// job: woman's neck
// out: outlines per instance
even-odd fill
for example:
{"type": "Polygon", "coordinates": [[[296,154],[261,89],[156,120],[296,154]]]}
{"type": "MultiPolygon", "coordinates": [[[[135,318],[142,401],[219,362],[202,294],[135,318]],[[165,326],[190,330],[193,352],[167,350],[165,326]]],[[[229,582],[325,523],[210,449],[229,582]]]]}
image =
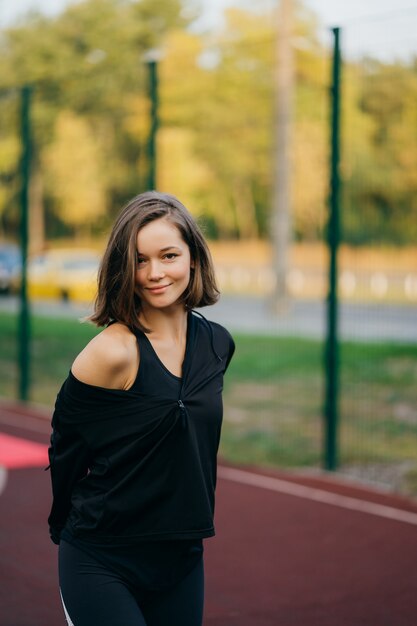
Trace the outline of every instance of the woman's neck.
{"type": "Polygon", "coordinates": [[[174,309],[168,309],[144,308],[139,315],[139,319],[145,327],[150,328],[152,338],[156,340],[178,343],[183,341],[187,331],[187,324],[188,314],[186,309],[181,304],[181,307],[178,306],[174,309]]]}

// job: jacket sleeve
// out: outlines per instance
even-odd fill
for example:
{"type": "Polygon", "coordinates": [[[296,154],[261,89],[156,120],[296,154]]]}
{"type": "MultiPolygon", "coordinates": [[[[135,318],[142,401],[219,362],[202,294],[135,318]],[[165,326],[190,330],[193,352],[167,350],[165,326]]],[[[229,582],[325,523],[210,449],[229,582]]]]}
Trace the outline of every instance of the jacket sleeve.
{"type": "Polygon", "coordinates": [[[65,525],[71,506],[71,497],[73,489],[77,482],[87,475],[88,469],[88,448],[81,436],[75,430],[64,428],[60,422],[57,412],[55,411],[52,421],[52,433],[48,452],[50,465],[52,489],[52,507],[48,520],[50,537],[55,544],[59,544],[61,531],[65,525]]]}
{"type": "Polygon", "coordinates": [[[226,361],[224,373],[227,369],[235,351],[235,343],[232,337],[228,331],[229,345],[229,349],[226,361]]]}

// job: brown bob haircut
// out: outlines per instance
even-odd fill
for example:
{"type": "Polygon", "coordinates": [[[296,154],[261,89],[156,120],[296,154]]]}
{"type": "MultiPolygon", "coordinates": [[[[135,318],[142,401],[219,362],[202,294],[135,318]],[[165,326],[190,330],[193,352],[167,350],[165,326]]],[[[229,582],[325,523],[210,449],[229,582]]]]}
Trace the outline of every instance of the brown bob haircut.
{"type": "Polygon", "coordinates": [[[122,322],[129,327],[148,332],[139,321],[138,316],[141,310],[141,301],[135,289],[137,262],[137,234],[142,227],[157,219],[164,218],[177,227],[184,242],[188,245],[194,266],[191,270],[190,281],[182,297],[185,308],[201,307],[214,304],[219,299],[220,293],[217,287],[211,255],[199,226],[185,207],[175,196],[155,191],[148,191],[133,198],[121,211],[113,227],[98,273],[98,288],[94,312],[88,319],[98,326],[104,326],[113,321],[122,322]]]}

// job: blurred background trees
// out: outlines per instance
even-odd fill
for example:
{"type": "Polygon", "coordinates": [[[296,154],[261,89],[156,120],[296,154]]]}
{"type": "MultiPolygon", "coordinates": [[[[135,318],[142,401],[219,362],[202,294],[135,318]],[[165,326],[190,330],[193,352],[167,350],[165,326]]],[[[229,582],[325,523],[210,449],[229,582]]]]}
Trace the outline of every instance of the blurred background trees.
{"type": "MultiPolygon", "coordinates": [[[[103,233],[124,201],[146,188],[146,145],[149,121],[145,52],[156,47],[164,52],[159,64],[161,125],[158,140],[158,188],[178,194],[201,219],[210,238],[249,239],[268,238],[272,188],[274,53],[275,23],[271,14],[240,9],[228,9],[221,31],[207,35],[190,28],[197,13],[188,2],[177,0],[144,0],[137,2],[114,0],[87,0],[73,5],[56,18],[33,15],[0,35],[1,89],[32,82],[36,87],[33,114],[36,151],[33,164],[32,219],[38,230],[45,224],[47,238],[103,233]]],[[[345,191],[344,241],[357,245],[373,243],[405,244],[415,242],[417,231],[416,209],[417,197],[417,58],[408,62],[383,62],[368,58],[347,62],[344,69],[346,88],[343,105],[346,116],[343,141],[349,156],[342,165],[345,191]]],[[[322,238],[326,211],[328,152],[328,76],[329,52],[319,40],[316,17],[298,2],[294,37],[296,84],[292,157],[293,222],[296,241],[317,241],[322,238]]],[[[13,176],[19,156],[16,116],[0,102],[0,208],[3,230],[12,235],[16,231],[17,200],[13,176]]]]}

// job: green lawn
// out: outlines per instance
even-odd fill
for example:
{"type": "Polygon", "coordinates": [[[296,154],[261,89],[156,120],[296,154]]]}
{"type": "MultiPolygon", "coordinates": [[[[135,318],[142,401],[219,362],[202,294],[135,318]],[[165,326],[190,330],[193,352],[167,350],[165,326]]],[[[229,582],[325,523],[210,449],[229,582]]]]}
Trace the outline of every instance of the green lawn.
{"type": "MultiPolygon", "coordinates": [[[[237,345],[236,356],[230,367],[230,374],[225,386],[225,419],[221,451],[227,459],[279,466],[317,465],[322,463],[322,423],[324,383],[323,374],[323,345],[319,342],[296,339],[241,336],[236,338],[237,345]]],[[[342,464],[394,464],[409,460],[417,463],[417,347],[392,344],[362,344],[347,342],[342,344],[340,354],[341,365],[340,430],[340,460],[342,464]]]]}
{"type": "MultiPolygon", "coordinates": [[[[98,331],[94,326],[74,320],[33,317],[31,332],[32,337],[31,350],[31,388],[30,401],[52,407],[60,385],[66,377],[73,360],[78,353],[85,345],[98,331]]],[[[16,396],[18,375],[17,366],[17,317],[0,312],[0,396],[12,398],[16,396]]]]}
{"type": "MultiPolygon", "coordinates": [[[[236,352],[226,376],[224,394],[225,416],[220,453],[223,457],[236,462],[290,467],[320,465],[322,460],[323,348],[321,342],[301,339],[244,335],[235,335],[236,352]]],[[[415,464],[410,472],[411,482],[416,490],[417,446],[417,345],[349,343],[341,345],[340,458],[343,465],[394,464],[408,462],[415,464]]],[[[97,331],[92,325],[70,320],[62,320],[34,317],[32,332],[32,378],[31,401],[52,407],[58,390],[75,356],[97,331]]],[[[16,319],[12,315],[0,314],[0,397],[15,397],[17,385],[16,348],[16,319]]]]}

